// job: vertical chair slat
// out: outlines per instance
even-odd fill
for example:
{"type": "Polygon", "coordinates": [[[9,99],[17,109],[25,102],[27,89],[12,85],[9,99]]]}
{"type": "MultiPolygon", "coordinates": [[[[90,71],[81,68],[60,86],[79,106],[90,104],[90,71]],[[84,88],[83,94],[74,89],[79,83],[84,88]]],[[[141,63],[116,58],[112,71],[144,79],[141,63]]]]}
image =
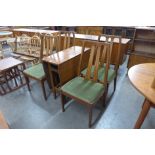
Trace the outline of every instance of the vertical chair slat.
{"type": "Polygon", "coordinates": [[[120,56],[121,50],[121,48],[122,44],[121,46],[122,39],[123,38],[118,36],[117,38],[119,39],[119,45],[118,50],[118,54],[115,67],[114,69],[117,71],[119,67],[120,56]]]}
{"type": "Polygon", "coordinates": [[[98,80],[98,74],[99,66],[99,62],[101,50],[101,46],[99,46],[97,50],[97,51],[95,62],[95,66],[94,71],[93,75],[94,73],[93,77],[93,81],[97,82],[98,80]]]}
{"type": "Polygon", "coordinates": [[[106,61],[106,46],[104,46],[103,49],[100,62],[100,66],[102,67],[106,61]]]}
{"type": "Polygon", "coordinates": [[[95,50],[95,46],[93,45],[91,49],[90,58],[89,59],[88,66],[86,74],[86,77],[85,78],[89,80],[91,79],[91,71],[93,64],[94,56],[95,50]]]}
{"type": "Polygon", "coordinates": [[[64,35],[63,49],[69,48],[71,44],[71,38],[72,36],[72,41],[73,45],[71,46],[74,46],[75,34],[73,31],[66,31],[61,33],[65,34],[64,35]]]}
{"type": "Polygon", "coordinates": [[[79,64],[78,69],[78,76],[82,75],[81,74],[82,62],[83,55],[85,48],[85,42],[83,42],[82,51],[81,52],[79,64]]]}
{"type": "Polygon", "coordinates": [[[64,45],[63,49],[66,49],[67,39],[67,33],[65,33],[64,41],[64,45]]]}

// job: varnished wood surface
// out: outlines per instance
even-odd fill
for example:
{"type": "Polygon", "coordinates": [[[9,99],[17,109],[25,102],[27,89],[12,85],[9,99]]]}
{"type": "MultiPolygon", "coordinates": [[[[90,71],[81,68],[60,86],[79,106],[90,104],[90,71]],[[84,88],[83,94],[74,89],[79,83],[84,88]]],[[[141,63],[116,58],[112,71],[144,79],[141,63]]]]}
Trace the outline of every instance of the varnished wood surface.
{"type": "MultiPolygon", "coordinates": [[[[60,51],[51,55],[47,57],[45,57],[44,56],[43,61],[53,64],[59,65],[77,56],[81,54],[82,48],[83,47],[78,46],[75,46],[71,47],[67,49],[60,51]]],[[[90,49],[88,48],[84,49],[86,50],[90,49]]]]}
{"type": "Polygon", "coordinates": [[[130,80],[134,87],[147,99],[154,104],[155,104],[155,88],[152,88],[152,84],[154,80],[155,76],[155,63],[144,63],[146,64],[142,64],[136,65],[130,68],[128,74],[130,80]]]}
{"type": "Polygon", "coordinates": [[[151,27],[143,26],[145,27],[141,26],[143,27],[135,27],[135,33],[134,35],[132,47],[130,55],[128,64],[128,68],[132,67],[134,65],[142,63],[151,63],[155,62],[155,27],[151,27]]]}
{"type": "Polygon", "coordinates": [[[10,57],[9,58],[5,58],[1,60],[0,61],[0,72],[4,71],[18,65],[22,64],[23,62],[14,58],[10,57]]]}
{"type": "MultiPolygon", "coordinates": [[[[91,40],[97,41],[98,39],[98,35],[94,35],[80,34],[75,34],[75,38],[78,39],[91,40]]],[[[122,37],[122,42],[120,43],[125,44],[127,44],[130,40],[131,39],[123,38],[122,37]]],[[[114,43],[119,43],[119,39],[117,38],[115,38],[114,41],[114,43]]],[[[106,37],[101,37],[101,41],[106,41],[106,37]]],[[[63,33],[62,36],[64,36],[63,33]]]]}
{"type": "MultiPolygon", "coordinates": [[[[53,73],[54,85],[52,89],[54,89],[58,86],[61,86],[78,75],[78,67],[80,59],[80,55],[82,51],[82,47],[78,46],[73,46],[75,47],[72,47],[54,54],[51,56],[43,58],[43,64],[47,79],[49,86],[50,87],[51,87],[50,76],[50,72],[48,69],[48,65],[51,65],[51,70],[53,73]]],[[[88,61],[90,52],[90,48],[86,48],[84,52],[83,53],[83,62],[81,68],[81,70],[85,68],[88,64],[88,61]]]]}
{"type": "Polygon", "coordinates": [[[34,29],[28,29],[24,28],[21,28],[17,29],[13,29],[13,32],[27,32],[40,33],[46,33],[50,34],[58,32],[59,31],[52,30],[48,30],[34,29]]]}

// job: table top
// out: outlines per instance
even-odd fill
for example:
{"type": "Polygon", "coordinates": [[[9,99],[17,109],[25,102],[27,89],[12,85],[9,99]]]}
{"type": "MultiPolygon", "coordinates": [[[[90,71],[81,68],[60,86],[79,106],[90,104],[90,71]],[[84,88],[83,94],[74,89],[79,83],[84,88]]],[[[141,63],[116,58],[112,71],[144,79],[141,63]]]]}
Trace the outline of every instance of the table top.
{"type": "Polygon", "coordinates": [[[153,80],[155,79],[155,63],[144,63],[146,64],[142,64],[136,65],[130,68],[128,74],[130,80],[134,87],[146,98],[154,104],[155,104],[155,88],[152,87],[153,80]]]}
{"type": "Polygon", "coordinates": [[[24,28],[20,28],[18,29],[13,29],[13,31],[25,32],[29,32],[40,33],[50,33],[48,34],[59,32],[59,31],[52,30],[48,30],[34,29],[28,29],[24,28]]]}
{"type": "MultiPolygon", "coordinates": [[[[52,64],[59,65],[77,56],[81,54],[82,48],[81,46],[73,46],[69,48],[58,52],[51,55],[47,57],[44,57],[43,60],[44,61],[52,64]]],[[[85,52],[89,50],[89,48],[85,48],[85,52]]]]}
{"type": "Polygon", "coordinates": [[[10,57],[6,58],[5,58],[1,60],[0,61],[0,72],[4,71],[18,65],[22,64],[23,62],[14,58],[10,57]]]}
{"type": "MultiPolygon", "coordinates": [[[[97,41],[98,39],[98,35],[94,35],[80,34],[75,34],[75,38],[80,39],[88,40],[92,40],[97,41]]],[[[131,39],[123,38],[122,39],[122,44],[127,44],[130,40],[131,39]]],[[[114,41],[114,43],[119,43],[119,39],[117,38],[115,38],[114,41]]],[[[105,41],[106,39],[103,35],[101,38],[101,41],[105,41]]],[[[63,33],[62,36],[64,35],[63,33]]]]}
{"type": "Polygon", "coordinates": [[[0,31],[0,36],[5,36],[12,35],[12,32],[8,31],[0,31]]]}

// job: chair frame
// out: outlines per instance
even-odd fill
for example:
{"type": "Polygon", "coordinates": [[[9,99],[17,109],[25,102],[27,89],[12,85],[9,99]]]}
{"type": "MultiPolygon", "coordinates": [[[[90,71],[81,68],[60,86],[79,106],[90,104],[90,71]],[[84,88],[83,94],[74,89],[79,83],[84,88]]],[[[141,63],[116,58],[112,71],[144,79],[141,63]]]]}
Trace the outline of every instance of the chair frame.
{"type": "MultiPolygon", "coordinates": [[[[118,49],[118,54],[116,60],[116,64],[112,64],[115,66],[114,69],[116,73],[116,77],[114,79],[114,91],[115,93],[117,82],[117,78],[119,66],[120,57],[121,49],[122,37],[121,36],[111,35],[101,34],[103,35],[99,35],[98,37],[98,41],[101,41],[101,37],[105,37],[105,41],[110,43],[114,43],[114,39],[118,39],[119,44],[118,49]]],[[[110,84],[107,80],[107,94],[108,92],[109,84],[110,84]]]]}
{"type": "MultiPolygon", "coordinates": [[[[91,80],[95,82],[101,83],[105,86],[105,90],[103,95],[101,97],[105,98],[106,96],[107,87],[106,89],[107,84],[107,80],[108,70],[110,65],[110,61],[109,58],[111,54],[112,48],[110,48],[111,43],[104,43],[92,41],[86,41],[89,42],[94,43],[94,44],[91,49],[88,65],[88,67],[86,75],[84,78],[88,80],[91,80]],[[98,81],[97,77],[98,77],[99,62],[100,56],[101,46],[105,45],[104,46],[104,51],[102,51],[107,53],[107,57],[106,59],[107,61],[105,74],[104,79],[103,81],[98,81]],[[94,57],[94,53],[96,49],[95,49],[96,47],[94,45],[98,46],[97,47],[97,53],[95,63],[95,67],[93,79],[92,79],[90,70],[93,65],[94,57]],[[105,48],[106,46],[106,50],[105,48]]],[[[82,104],[87,106],[89,115],[89,119],[88,123],[89,129],[92,125],[92,112],[93,108],[96,104],[97,103],[91,104],[89,103],[67,93],[61,90],[61,96],[62,110],[64,113],[65,109],[65,96],[66,96],[75,100],[82,104]]],[[[82,59],[85,48],[86,43],[84,40],[83,45],[82,51],[81,53],[79,65],[78,76],[80,76],[81,71],[82,59]]],[[[103,106],[105,103],[105,99],[103,99],[103,106]]],[[[98,101],[100,99],[99,97],[98,101]]]]}
{"type": "MultiPolygon", "coordinates": [[[[52,54],[48,52],[51,51],[53,52],[53,49],[54,47],[51,41],[53,39],[57,39],[56,36],[57,35],[51,34],[44,34],[46,35],[41,35],[41,46],[40,59],[40,63],[42,63],[42,59],[44,55],[45,50],[46,52],[46,56],[52,54]]],[[[31,91],[29,83],[30,83],[29,78],[29,77],[36,80],[40,82],[42,89],[45,101],[46,99],[47,101],[47,97],[45,89],[44,83],[46,80],[46,76],[41,79],[36,78],[29,75],[25,73],[24,74],[26,81],[27,86],[29,91],[31,91]]]]}

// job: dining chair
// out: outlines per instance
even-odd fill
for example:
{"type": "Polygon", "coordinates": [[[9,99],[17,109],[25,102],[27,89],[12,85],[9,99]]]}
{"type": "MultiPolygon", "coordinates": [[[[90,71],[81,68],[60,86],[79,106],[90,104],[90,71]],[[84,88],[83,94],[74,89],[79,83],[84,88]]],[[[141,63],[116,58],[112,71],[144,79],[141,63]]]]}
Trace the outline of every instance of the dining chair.
{"type": "MultiPolygon", "coordinates": [[[[108,72],[110,64],[109,57],[110,59],[111,51],[112,51],[110,47],[111,43],[101,42],[95,42],[91,42],[92,45],[90,50],[90,54],[89,58],[88,65],[85,76],[81,77],[81,71],[83,54],[88,42],[84,42],[83,45],[81,54],[80,59],[79,67],[78,76],[73,79],[65,84],[61,87],[61,96],[62,110],[64,113],[65,109],[65,100],[66,96],[75,100],[78,102],[87,106],[89,113],[89,119],[88,126],[91,127],[92,123],[92,110],[95,105],[100,98],[102,97],[104,98],[106,93],[107,80],[108,76],[108,72]],[[105,71],[104,75],[102,72],[102,77],[99,81],[98,78],[98,72],[100,65],[100,59],[101,55],[104,55],[105,63],[104,62],[105,67],[105,71]],[[94,67],[94,71],[93,74],[91,73],[92,67],[94,67]]],[[[105,100],[103,99],[103,105],[105,104],[105,100]]]]}
{"type": "MultiPolygon", "coordinates": [[[[115,92],[116,88],[117,81],[117,77],[119,66],[120,57],[121,45],[121,36],[107,35],[101,34],[103,35],[99,35],[98,40],[98,41],[102,42],[101,38],[105,39],[102,41],[105,41],[111,43],[111,47],[110,45],[111,51],[112,51],[114,40],[114,39],[118,41],[118,50],[117,55],[116,62],[115,64],[111,64],[109,69],[108,72],[107,87],[107,95],[108,93],[109,84],[113,81],[114,81],[114,91],[112,92],[115,92]]],[[[105,72],[105,68],[104,61],[105,61],[104,59],[104,55],[103,55],[100,60],[100,66],[98,74],[98,80],[99,80],[102,78],[102,74],[106,73],[105,72]]],[[[84,69],[81,73],[82,76],[85,76],[86,74],[87,69],[84,69]]],[[[93,65],[91,72],[91,73],[93,77],[94,67],[93,65]]],[[[110,58],[111,60],[111,57],[110,58]]]]}
{"type": "Polygon", "coordinates": [[[40,34],[34,34],[30,39],[30,43],[28,53],[29,51],[29,54],[39,57],[37,56],[40,56],[41,42],[40,34]]]}
{"type": "Polygon", "coordinates": [[[29,78],[31,78],[40,82],[42,89],[45,101],[46,99],[47,101],[47,99],[44,83],[46,80],[46,78],[44,70],[42,63],[42,59],[45,55],[46,56],[53,54],[54,50],[52,49],[54,49],[54,45],[56,41],[55,41],[57,38],[57,36],[53,34],[44,34],[46,35],[41,35],[41,49],[39,63],[32,66],[33,67],[28,68],[23,72],[25,77],[29,92],[31,90],[30,87],[29,82],[29,78]]]}
{"type": "Polygon", "coordinates": [[[23,53],[21,52],[27,53],[29,49],[30,41],[31,37],[27,36],[29,35],[23,34],[20,36],[16,36],[16,44],[15,51],[19,52],[23,53]]]}
{"type": "MultiPolygon", "coordinates": [[[[47,81],[49,86],[51,87],[51,90],[55,99],[56,99],[57,86],[54,85],[55,81],[59,80],[55,78],[57,76],[58,78],[58,73],[56,69],[52,67],[50,63],[49,62],[47,66],[44,66],[44,70],[45,70],[47,75],[46,75],[48,79],[47,81]],[[55,74],[56,74],[56,76],[52,75],[55,74]]],[[[54,50],[53,51],[52,53],[47,51],[48,52],[44,53],[44,56],[49,56],[53,58],[54,58],[53,55],[53,54],[58,52],[60,51],[61,39],[61,32],[57,32],[53,34],[54,38],[53,40],[53,44],[51,44],[52,39],[50,38],[45,38],[48,39],[43,41],[47,42],[44,44],[48,47],[46,48],[50,47],[54,50]]]]}

